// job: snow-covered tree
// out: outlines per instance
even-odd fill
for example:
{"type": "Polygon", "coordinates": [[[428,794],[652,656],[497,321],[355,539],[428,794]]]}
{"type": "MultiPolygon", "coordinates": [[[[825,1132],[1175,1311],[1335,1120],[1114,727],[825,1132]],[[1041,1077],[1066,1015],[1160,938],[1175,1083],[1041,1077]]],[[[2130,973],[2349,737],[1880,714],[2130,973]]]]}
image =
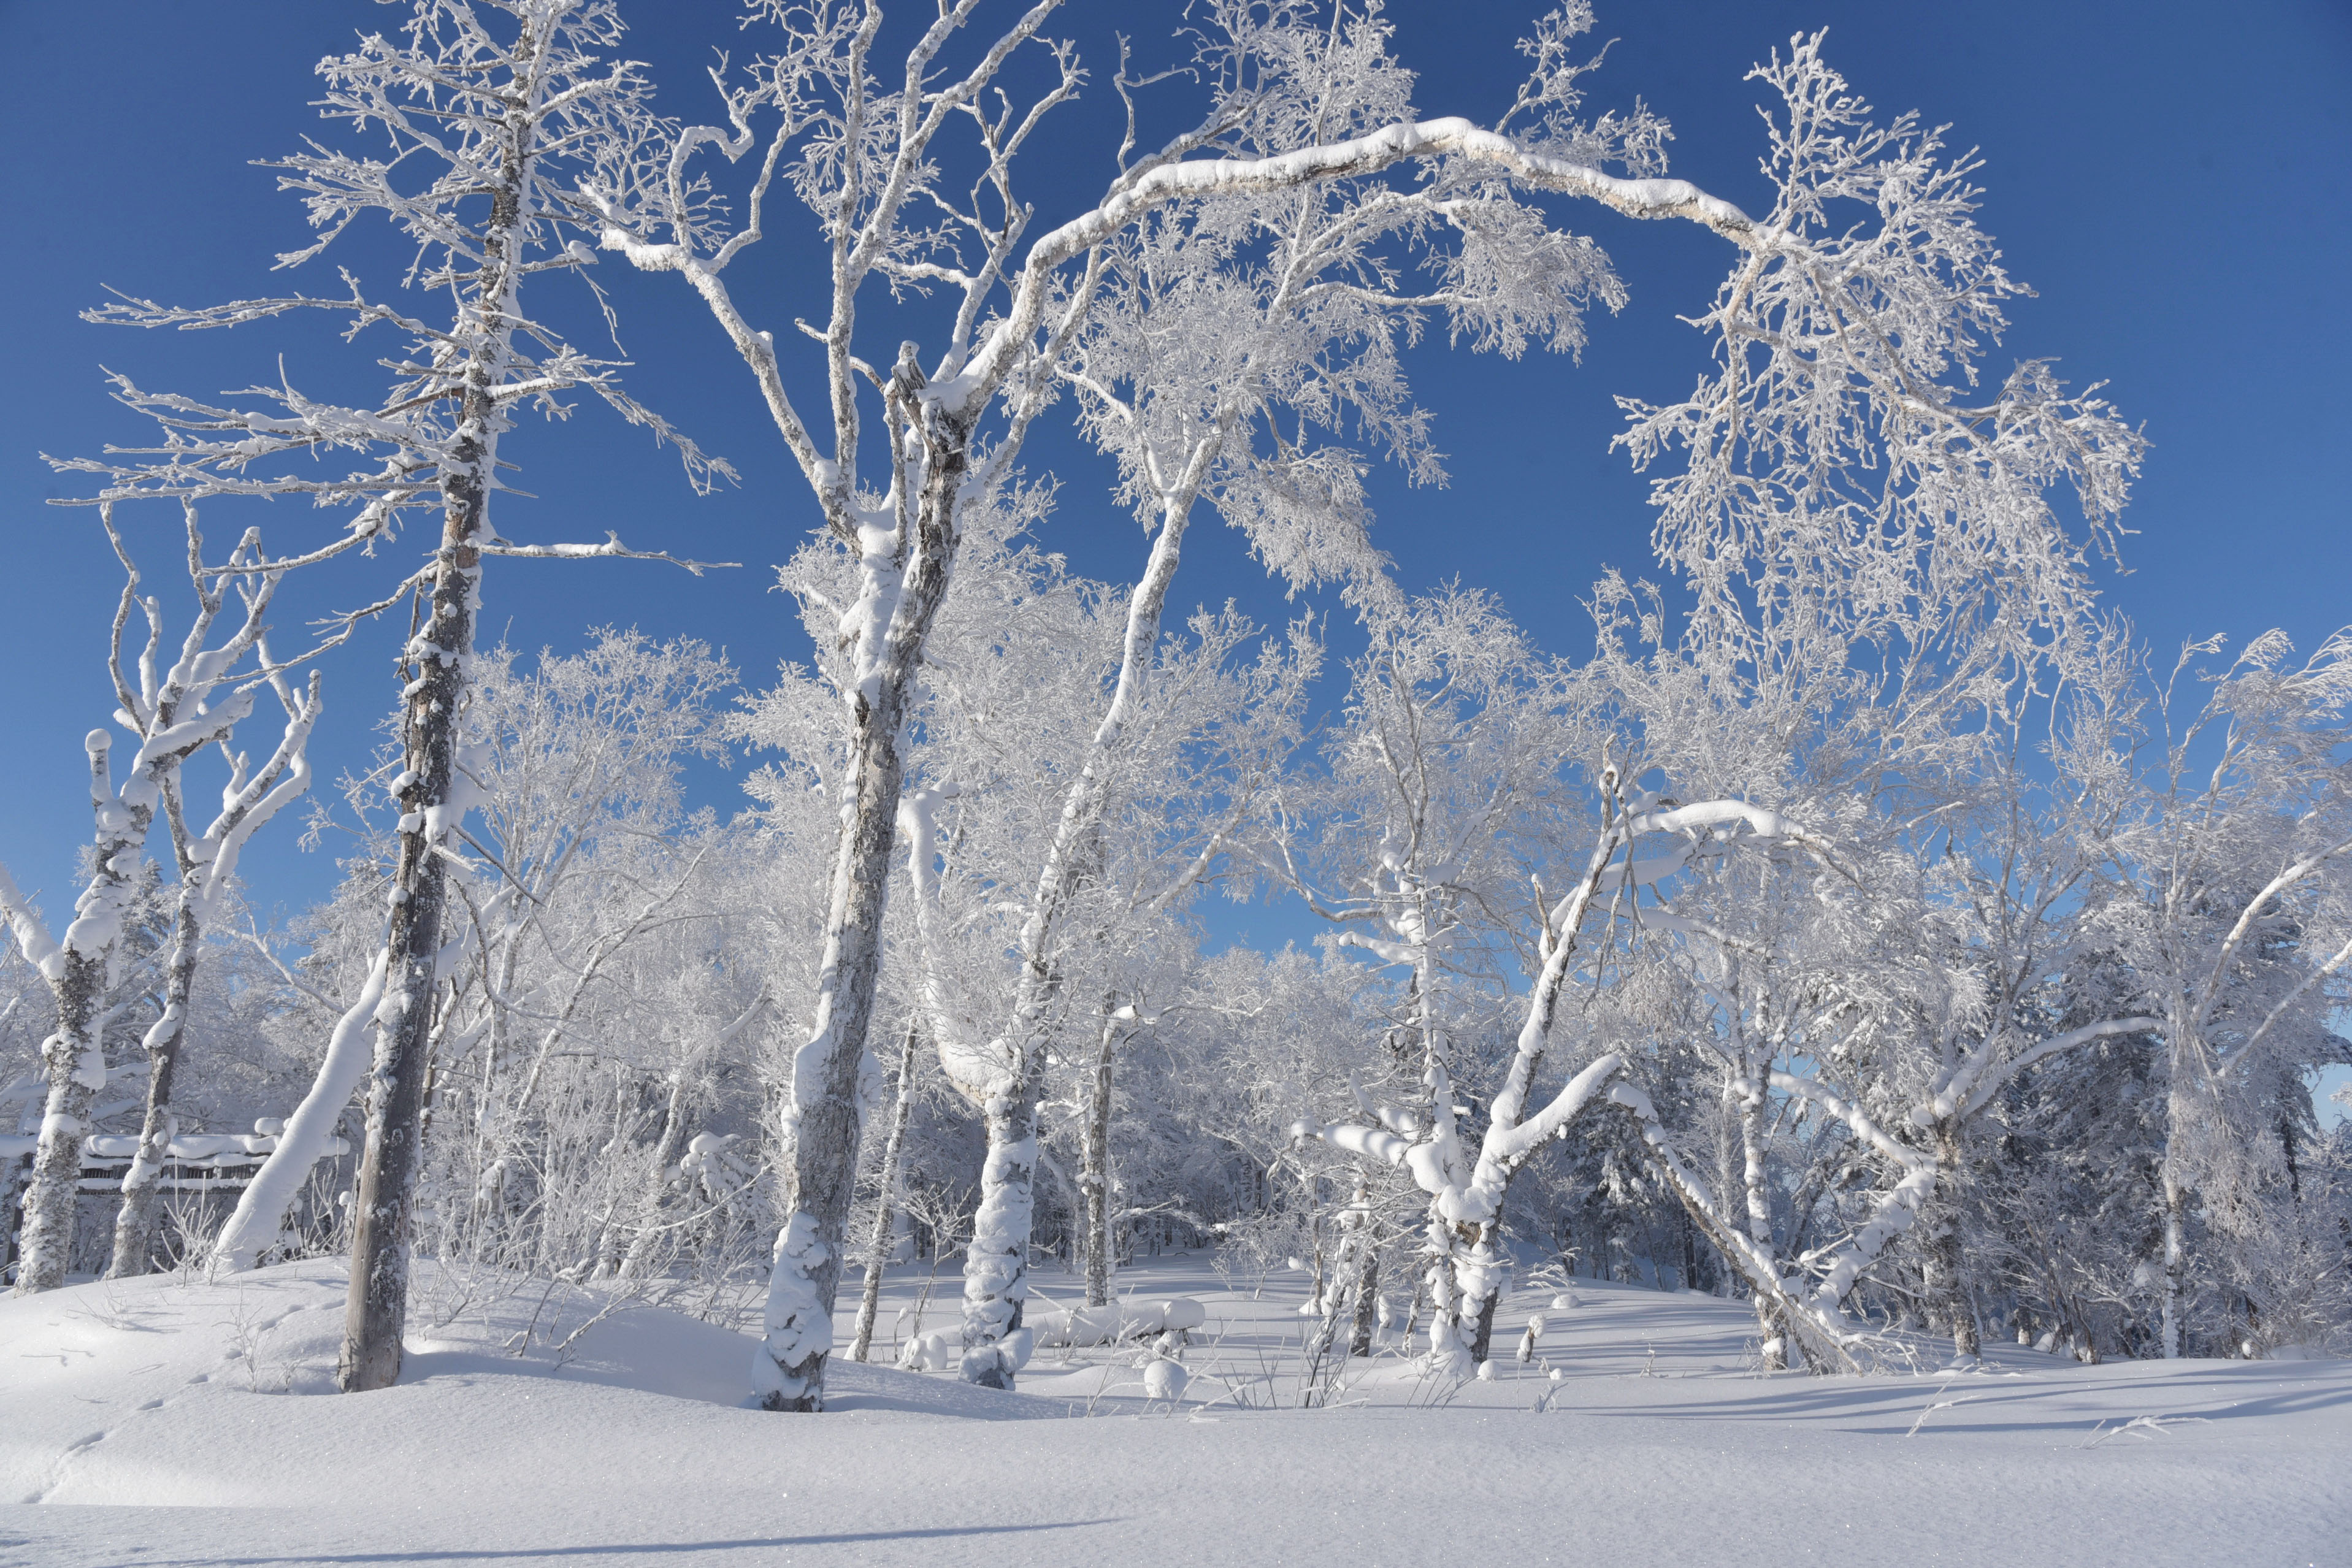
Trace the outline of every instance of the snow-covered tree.
{"type": "Polygon", "coordinates": [[[2154,696],[2162,753],[2145,806],[2116,832],[2109,900],[2102,923],[2144,988],[2145,1006],[2163,1019],[2165,1113],[2161,1165],[2161,1349],[2168,1357],[2182,1354],[2191,1286],[2191,1210],[2201,1205],[2222,1229],[2230,1209],[2250,1202],[2265,1166],[2293,1155],[2278,1143],[2281,1108],[2306,1099],[2302,1074],[2347,1054],[2326,1019],[2341,995],[2331,988],[2352,958],[2352,631],[2339,632],[2298,664],[2284,635],[2274,632],[2252,641],[2228,667],[2208,675],[2204,703],[2184,703],[2178,685],[2219,642],[2192,645],[2154,696]]]}
{"type": "MultiPolygon", "coordinates": [[[[709,1167],[714,1194],[743,1186],[719,1168],[760,1104],[756,1043],[769,1009],[759,960],[774,938],[747,884],[767,872],[753,831],[685,811],[678,772],[689,758],[722,758],[716,707],[733,673],[700,644],[606,632],[578,655],[544,654],[527,667],[503,648],[479,657],[463,737],[478,800],[451,864],[450,956],[435,999],[429,1124],[423,1155],[421,1245],[448,1266],[525,1275],[651,1279],[707,1218],[680,1166],[709,1167]]],[[[249,1266],[278,1242],[288,1203],[319,1151],[306,1126],[331,1127],[351,1098],[364,1058],[348,1048],[382,972],[370,944],[315,933],[312,985],[356,997],[309,1097],[225,1231],[218,1250],[232,1266],[249,1266]]],[[[382,902],[397,807],[387,788],[405,758],[387,748],[373,771],[346,779],[348,810],[331,821],[361,830],[330,924],[358,931],[382,902]]]]}
{"type": "MultiPolygon", "coordinates": [[[[1513,179],[1596,199],[1640,217],[1681,216],[1745,235],[1745,215],[1679,182],[1610,175],[1596,166],[1608,137],[1562,135],[1576,74],[1556,59],[1521,99],[1525,133],[1486,132],[1465,120],[1326,123],[1325,110],[1378,118],[1383,89],[1329,76],[1324,37],[1343,37],[1351,58],[1371,65],[1380,54],[1376,25],[1333,28],[1301,8],[1212,7],[1195,68],[1212,102],[1193,125],[1141,156],[1128,146],[1097,204],[1044,235],[1028,233],[1034,209],[1014,195],[1013,169],[1046,115],[1078,91],[1082,78],[1070,47],[1042,41],[1056,0],[1035,4],[960,71],[941,68],[980,0],[943,8],[908,48],[897,80],[882,72],[883,6],[768,5],[782,45],[723,89],[729,126],[681,129],[640,195],[591,183],[583,191],[608,217],[601,244],[649,270],[678,272],[709,306],[755,376],[766,406],[818,503],[826,534],[861,576],[837,632],[854,667],[843,686],[851,767],[817,1019],[793,1082],[790,1218],[778,1245],[767,1353],[754,1383],[773,1407],[819,1408],[860,1129],[856,1088],[870,1028],[913,683],[951,578],[967,507],[1003,484],[1099,292],[1109,252],[1158,213],[1209,197],[1285,204],[1298,192],[1379,176],[1409,161],[1451,160],[1435,180],[1468,214],[1513,179]],[[767,202],[779,174],[815,216],[831,256],[831,297],[820,328],[832,429],[821,436],[791,401],[773,336],[749,322],[723,277],[763,235],[767,202]],[[859,357],[859,291],[871,280],[905,291],[947,290],[955,306],[951,328],[928,357],[911,338],[888,355],[859,357]],[[1058,80],[1024,107],[987,99],[1011,56],[1032,44],[1051,53],[1058,80]],[[760,149],[759,170],[731,226],[695,164],[705,147],[737,160],[760,149]],[[878,399],[890,465],[887,488],[861,480],[862,381],[878,399]],[[977,175],[957,193],[938,150],[942,131],[968,121],[977,175]]],[[[1515,343],[1530,316],[1556,330],[1560,278],[1580,291],[1600,276],[1571,245],[1529,235],[1522,216],[1516,238],[1466,245],[1432,306],[1465,301],[1456,322],[1515,343]],[[1516,258],[1543,262],[1530,280],[1496,265],[1516,258]]],[[[1357,199],[1365,242],[1389,232],[1391,208],[1370,193],[1357,199]]],[[[1331,298],[1360,287],[1377,304],[1390,280],[1376,269],[1361,279],[1328,278],[1331,298]]],[[[1235,386],[1211,403],[1239,417],[1254,390],[1235,386]]],[[[1410,232],[1440,219],[1435,209],[1393,215],[1410,232]]],[[[1310,231],[1345,251],[1360,236],[1318,225],[1310,231]]],[[[1394,187],[1389,200],[1411,208],[1420,194],[1394,187]]],[[[1647,160],[1655,138],[1632,137],[1647,160]]]]}
{"type": "MultiPolygon", "coordinates": [[[[83,1148],[96,1096],[109,1081],[103,1036],[128,999],[121,995],[126,932],[149,874],[144,848],[159,810],[167,817],[181,873],[162,1011],[143,1040],[151,1063],[147,1119],[126,1185],[114,1272],[144,1272],[155,1179],[171,1136],[171,1089],[207,918],[217,909],[245,839],[307,783],[302,747],[318,710],[318,685],[300,695],[268,657],[265,616],[282,574],[266,559],[257,531],[247,531],[220,568],[205,562],[194,506],[185,507],[187,563],[197,604],[173,658],[160,599],[140,593],[141,578],[129,555],[109,661],[121,723],[139,743],[117,780],[110,731],[93,728],[86,741],[95,836],[88,877],[62,940],[54,936],[4,869],[0,871],[0,907],[26,959],[44,977],[52,995],[56,1030],[43,1044],[47,1097],[25,1211],[16,1294],[50,1291],[63,1284],[72,1244],[83,1148]],[[257,772],[236,756],[220,816],[201,840],[189,836],[182,806],[179,774],[187,758],[210,745],[227,746],[262,685],[271,685],[289,718],[283,743],[257,772]],[[147,622],[147,644],[135,660],[126,659],[122,635],[135,612],[147,622]],[[247,667],[247,655],[257,655],[262,674],[247,667]]],[[[108,507],[106,529],[121,552],[108,507]]]]}
{"type": "Polygon", "coordinates": [[[406,1291],[406,1249],[446,911],[446,858],[464,811],[467,785],[457,752],[487,555],[628,555],[620,546],[520,545],[504,538],[490,514],[502,437],[521,408],[564,415],[563,392],[581,390],[679,446],[698,484],[725,472],[620,390],[613,361],[594,359],[522,308],[524,280],[539,271],[580,269],[596,258],[581,238],[598,231],[571,193],[601,172],[629,171],[653,125],[640,68],[613,57],[623,31],[612,0],[415,0],[404,28],[321,63],[324,116],[390,144],[383,156],[312,146],[275,164],[323,237],[278,259],[281,267],[311,259],[362,217],[380,214],[418,254],[404,283],[450,296],[454,308],[443,326],[368,298],[347,271],[348,298],[279,298],[185,309],[133,298],[90,313],[93,319],[152,328],[209,329],[317,308],[351,312],[353,333],[381,322],[407,340],[381,407],[346,407],[313,401],[285,382],[226,405],[143,391],[118,377],[119,399],[161,424],[163,445],[59,465],[107,476],[106,498],[303,496],[352,514],[336,541],[266,565],[281,569],[383,543],[416,511],[438,517],[431,559],[362,615],[415,595],[419,627],[403,653],[405,766],[395,788],[404,806],[399,862],[391,884],[372,1096],[354,1245],[352,1326],[341,1378],[347,1390],[385,1387],[397,1378],[406,1291]],[[370,465],[338,477],[273,461],[340,452],[359,454],[370,465]]]}
{"type": "Polygon", "coordinates": [[[2084,542],[2068,533],[2051,494],[2069,490],[2098,538],[2109,536],[2142,444],[2098,399],[2065,396],[2039,362],[2017,370],[1990,402],[1969,401],[2005,297],[2018,291],[1975,219],[1970,168],[1906,115],[1881,126],[1822,57],[1816,37],[1757,72],[1782,100],[1769,125],[1776,205],[1700,325],[1715,337],[1717,366],[1687,401],[1662,408],[1628,402],[1627,446],[1645,465],[1680,455],[1654,482],[1657,553],[1695,597],[1686,630],[1669,645],[1661,615],[1611,588],[1602,605],[1659,649],[1646,667],[1612,656],[1623,712],[1672,789],[1773,798],[1835,847],[1850,893],[1796,894],[1785,919],[1766,923],[1762,883],[1708,906],[1668,947],[1707,997],[1706,1038],[1724,1051],[1742,1153],[1723,1160],[1723,1186],[1745,1190],[1743,1224],[1727,1220],[1729,1190],[1709,1195],[1654,1125],[1651,1140],[1696,1218],[1812,1351],[1843,1359],[1842,1301],[1957,1159],[1961,1125],[2034,1057],[2147,1026],[2143,1017],[2042,1031],[2015,1007],[1983,1009],[1969,985],[1921,987],[1900,936],[1927,896],[1907,863],[1971,784],[2093,633],[2084,542]],[[1777,1093],[1844,1124],[1893,1181],[1848,1239],[1809,1260],[1819,1282],[1796,1291],[1774,1252],[1760,1127],[1777,1093]]]}

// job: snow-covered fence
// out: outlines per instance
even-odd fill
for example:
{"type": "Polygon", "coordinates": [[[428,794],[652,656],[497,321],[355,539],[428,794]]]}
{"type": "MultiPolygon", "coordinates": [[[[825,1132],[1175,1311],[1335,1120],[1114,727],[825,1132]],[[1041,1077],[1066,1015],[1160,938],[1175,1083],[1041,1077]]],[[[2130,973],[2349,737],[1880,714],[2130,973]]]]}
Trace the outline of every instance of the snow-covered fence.
{"type": "MultiPolygon", "coordinates": [[[[206,1194],[242,1191],[278,1145],[285,1125],[282,1119],[266,1116],[256,1121],[253,1132],[240,1134],[180,1133],[169,1139],[157,1185],[163,1191],[206,1194]]],[[[85,1137],[80,1150],[78,1191],[87,1196],[119,1192],[137,1155],[141,1140],[138,1134],[95,1134],[85,1137]]],[[[15,1165],[36,1152],[39,1140],[35,1134],[0,1134],[0,1169],[14,1173],[15,1165]]],[[[13,1256],[13,1242],[21,1219],[22,1199],[7,1203],[4,1234],[11,1245],[0,1250],[0,1256],[13,1256]]],[[[330,1156],[348,1154],[350,1145],[341,1136],[330,1136],[324,1153],[330,1156]]]]}

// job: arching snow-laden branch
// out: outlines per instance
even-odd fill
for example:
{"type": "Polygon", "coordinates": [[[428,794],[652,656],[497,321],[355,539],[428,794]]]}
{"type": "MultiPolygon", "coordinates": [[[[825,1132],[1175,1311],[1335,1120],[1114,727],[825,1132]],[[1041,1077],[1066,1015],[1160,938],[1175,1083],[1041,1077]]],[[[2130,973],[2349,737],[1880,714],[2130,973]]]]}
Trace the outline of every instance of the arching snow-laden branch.
{"type": "MultiPolygon", "coordinates": [[[[1555,232],[1498,183],[1470,189],[1445,181],[1415,192],[1356,181],[1328,183],[1282,195],[1190,196],[1181,206],[1148,209],[1103,246],[1094,307],[1055,369],[1079,397],[1087,433],[1119,463],[1121,492],[1152,530],[1148,559],[1129,598],[1118,673],[1081,764],[1066,789],[1019,933],[1020,965],[1005,1033],[1019,1061],[1013,1094],[1034,1100],[1070,906],[1118,777],[1135,768],[1129,739],[1160,638],[1163,612],[1195,507],[1206,499],[1245,535],[1255,554],[1295,588],[1335,578],[1366,600],[1384,592],[1360,482],[1364,458],[1335,439],[1349,414],[1418,483],[1443,476],[1397,363],[1398,339],[1412,337],[1424,310],[1441,309],[1478,345],[1515,356],[1530,339],[1567,350],[1581,344],[1580,309],[1593,298],[1616,307],[1623,294],[1596,247],[1555,232]],[[1448,287],[1424,297],[1403,288],[1400,242],[1445,276],[1448,287]],[[1457,237],[1458,254],[1440,251],[1435,235],[1457,237]]],[[[1220,78],[1235,96],[1216,144],[1229,158],[1277,156],[1307,137],[1332,139],[1410,117],[1410,77],[1388,56],[1388,30],[1373,13],[1317,34],[1282,15],[1221,9],[1220,78]]],[[[1019,1317],[1020,1271],[1003,1281],[992,1257],[1025,1253],[1025,1231],[971,1253],[967,1347],[985,1347],[1019,1317]]],[[[1586,131],[1582,141],[1592,156],[1642,163],[1648,151],[1639,137],[1586,131]]],[[[1001,1369],[975,1355],[976,1376],[1001,1378],[1001,1369]]],[[[1236,789],[1235,819],[1250,812],[1247,789],[1236,789]]],[[[989,1172],[1026,1167],[990,1159],[989,1172]]]]}
{"type": "Polygon", "coordinates": [[[2109,549],[2146,442],[2101,398],[2063,393],[2044,361],[2021,363],[1992,396],[1978,391],[1981,357],[2007,326],[2000,302],[2024,291],[1975,218],[1974,163],[1946,158],[1940,137],[1907,113],[1882,126],[1822,57],[1817,34],[1753,72],[1781,98],[1766,170],[1778,186],[1773,211],[1746,231],[1745,253],[1698,325],[1714,337],[1717,369],[1684,401],[1661,406],[1621,398],[1630,426],[1618,440],[1643,467],[1679,448],[1685,460],[1653,483],[1658,555],[1688,580],[1705,633],[1757,654],[1758,618],[1801,599],[1857,643],[1929,645],[1922,629],[1959,616],[1971,664],[1947,674],[1955,689],[1983,669],[2061,639],[2091,601],[2083,542],[2071,539],[2047,499],[2052,487],[2070,487],[2098,543],[2109,549]],[[1832,603],[1815,591],[1823,575],[1841,583],[1832,603]]]}
{"type": "MultiPolygon", "coordinates": [[[[1032,240],[1032,208],[1013,197],[1013,166],[1045,118],[1076,93],[1081,78],[1071,49],[1043,39],[1055,0],[1030,7],[961,74],[939,70],[943,53],[978,11],[978,0],[943,7],[908,52],[901,81],[876,70],[882,5],[772,8],[783,44],[723,91],[729,125],[679,131],[641,185],[610,174],[583,183],[581,198],[605,216],[600,245],[646,270],[678,273],[710,309],[742,358],[838,545],[856,560],[861,585],[838,630],[852,664],[843,686],[852,760],[813,1038],[794,1071],[791,1219],[780,1238],[765,1355],[754,1384],[774,1407],[818,1409],[859,1131],[855,1088],[872,1009],[911,685],[956,561],[964,507],[1004,481],[1096,302],[1109,248],[1161,211],[1213,199],[1282,204],[1307,192],[1411,165],[1444,169],[1444,199],[1370,194],[1350,218],[1294,236],[1323,253],[1292,273],[1280,315],[1296,318],[1318,283],[1330,305],[1444,306],[1487,340],[1516,340],[1528,314],[1555,319],[1563,301],[1520,289],[1526,268],[1493,264],[1513,244],[1499,193],[1513,183],[1585,196],[1637,217],[1684,217],[1747,243],[1755,228],[1738,210],[1679,181],[1616,175],[1458,120],[1406,121],[1359,131],[1296,68],[1328,34],[1375,57],[1385,31],[1374,20],[1329,30],[1291,13],[1217,7],[1202,63],[1214,102],[1200,122],[1122,168],[1093,209],[1032,240]],[[763,237],[767,203],[779,174],[818,218],[831,254],[831,298],[824,325],[803,329],[822,343],[833,429],[824,441],[791,401],[773,336],[745,318],[722,274],[763,237]],[[1439,298],[1413,302],[1341,277],[1350,248],[1391,230],[1454,222],[1475,237],[1439,298]],[[872,278],[899,288],[950,290],[954,323],[929,360],[905,341],[887,362],[855,353],[858,290],[872,278]],[[732,233],[717,224],[693,162],[703,149],[761,161],[732,233]],[[985,101],[1009,57],[1033,43],[1050,53],[1057,79],[1025,107],[985,101]],[[861,381],[879,395],[892,466],[887,491],[860,482],[861,381]],[[982,172],[961,195],[947,191],[933,145],[948,126],[968,120],[978,141],[982,172]],[[1262,51],[1252,32],[1296,34],[1262,51]],[[944,211],[937,230],[908,214],[944,211]],[[982,436],[992,406],[1003,423],[982,436]]],[[[1575,247],[1522,214],[1525,256],[1553,258],[1537,276],[1575,273],[1575,247]]],[[[1268,402],[1269,379],[1220,392],[1202,428],[1215,431],[1268,402]]],[[[1198,449],[1161,453],[1163,476],[1188,506],[1201,483],[1198,449]]],[[[1137,602],[1153,613],[1176,544],[1172,532],[1137,602]]],[[[1048,866],[1034,925],[1052,922],[1061,870],[1048,866]]],[[[1020,1035],[1034,1034],[1035,964],[1031,963],[1020,1035]]],[[[1572,150],[1609,157],[1609,137],[1586,134],[1572,150]]],[[[1071,796],[1081,829],[1087,815],[1083,787],[1071,796]]],[[[1025,949],[1035,959],[1047,934],[1041,925],[1025,949]]],[[[1586,258],[1577,287],[1601,277],[1586,258]]],[[[1650,160],[1657,139],[1633,138],[1650,160]]]]}

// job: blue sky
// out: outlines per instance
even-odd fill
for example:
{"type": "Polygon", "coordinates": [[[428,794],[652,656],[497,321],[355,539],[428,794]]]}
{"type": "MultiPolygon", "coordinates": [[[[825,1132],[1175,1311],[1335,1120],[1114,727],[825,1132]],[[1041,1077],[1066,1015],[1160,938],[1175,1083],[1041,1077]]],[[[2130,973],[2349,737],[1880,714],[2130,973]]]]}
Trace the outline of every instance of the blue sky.
{"type": "MultiPolygon", "coordinates": [[[[1599,37],[1619,39],[1592,89],[1597,108],[1643,99],[1675,123],[1674,172],[1747,206],[1762,205],[1761,135],[1745,68],[1801,28],[1829,27],[1828,57],[1885,113],[1914,108],[1983,153],[1984,221],[2039,297],[2020,303],[1995,372],[2017,357],[2055,357],[2069,382],[2098,380],[2154,442],[2115,597],[2158,648],[2221,631],[2240,641],[2276,624],[2306,648],[2352,615],[2352,528],[2339,469],[2351,404],[2352,330],[2341,308],[2352,221],[2352,7],[2329,0],[2211,6],[2088,0],[1923,5],[1908,0],[1603,0],[1599,37]]],[[[131,334],[76,320],[105,286],[188,304],[277,290],[268,260],[303,237],[298,208],[251,164],[316,132],[310,66],[399,15],[356,0],[121,0],[97,6],[0,0],[0,53],[14,68],[0,110],[0,198],[16,239],[0,251],[0,501],[12,577],[0,694],[0,857],[59,914],[76,845],[89,835],[79,738],[111,707],[100,659],[118,580],[90,514],[42,504],[80,486],[38,461],[145,435],[103,392],[101,362],[154,387],[211,393],[285,374],[310,392],[365,397],[376,376],[319,324],[193,335],[131,334]]],[[[1415,491],[1379,479],[1380,538],[1412,588],[1454,577],[1492,589],[1550,647],[1581,644],[1580,596],[1604,564],[1648,570],[1643,482],[1608,449],[1619,392],[1660,400],[1685,390],[1702,362],[1699,336],[1675,318],[1702,308],[1729,258],[1723,243],[1689,225],[1640,225],[1564,205],[1561,215],[1612,252],[1633,295],[1621,317],[1596,319],[1582,365],[1541,355],[1515,365],[1427,348],[1412,365],[1453,474],[1447,489],[1415,491]]],[[[520,565],[491,583],[486,620],[522,647],[572,648],[602,622],[722,643],[751,677],[805,653],[768,575],[814,521],[804,491],[716,329],[674,283],[608,267],[639,394],[743,471],[741,488],[698,499],[638,435],[586,409],[565,429],[524,429],[509,444],[537,500],[501,512],[511,537],[596,538],[614,528],[633,545],[747,562],[747,570],[698,580],[647,564],[520,565]]],[[[1422,72],[1421,111],[1493,118],[1519,78],[1513,45],[1537,5],[1395,0],[1400,54],[1422,72]]],[[[1084,571],[1125,574],[1142,549],[1132,522],[1106,501],[1103,467],[1056,426],[1033,443],[1029,463],[1066,482],[1049,538],[1084,571]]],[[[624,4],[673,112],[707,113],[709,50],[749,47],[726,4],[624,4]]],[[[329,664],[330,717],[314,749],[322,778],[360,760],[394,695],[388,628],[329,664]]],[[[1066,114],[1030,190],[1046,219],[1077,207],[1107,175],[1117,100],[1101,87],[1066,114]]],[[[735,285],[760,321],[817,314],[808,230],[784,225],[735,285]]],[[[1065,25],[1098,70],[1115,62],[1114,27],[1164,58],[1180,5],[1075,3],[1065,25]]],[[[1188,552],[1180,601],[1242,600],[1269,620],[1286,612],[1229,538],[1212,534],[1188,552]]],[[[307,903],[332,882],[333,866],[277,830],[245,862],[264,905],[307,903]]],[[[303,612],[359,601],[389,563],[301,585],[303,612]]],[[[256,513],[281,548],[320,537],[327,518],[285,507],[256,513]]],[[[341,257],[389,291],[398,253],[358,235],[341,257]]],[[[142,524],[152,580],[169,567],[173,517],[159,507],[142,524]]],[[[698,775],[698,797],[730,810],[731,780],[698,775]]],[[[1288,917],[1262,910],[1239,924],[1288,936],[1288,917]]],[[[292,281],[315,293],[336,286],[317,264],[292,281]]],[[[253,517],[207,514],[216,542],[253,517]]]]}

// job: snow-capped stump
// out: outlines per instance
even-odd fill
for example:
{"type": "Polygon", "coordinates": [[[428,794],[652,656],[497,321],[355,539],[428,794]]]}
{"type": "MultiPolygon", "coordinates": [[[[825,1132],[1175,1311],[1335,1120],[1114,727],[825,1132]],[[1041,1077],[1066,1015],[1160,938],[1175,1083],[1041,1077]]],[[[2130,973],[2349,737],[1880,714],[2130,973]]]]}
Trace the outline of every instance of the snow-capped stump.
{"type": "Polygon", "coordinates": [[[1517,1361],[1523,1365],[1533,1363],[1538,1343],[1548,1328],[1547,1318],[1539,1312],[1530,1314],[1527,1321],[1526,1328],[1517,1353],[1517,1361]]]}
{"type": "Polygon", "coordinates": [[[915,1336],[902,1343],[897,1365],[902,1370],[928,1372],[945,1372],[959,1365],[961,1350],[960,1336],[952,1339],[947,1332],[934,1332],[915,1336]]]}
{"type": "MultiPolygon", "coordinates": [[[[905,1341],[900,1347],[897,1365],[901,1370],[923,1372],[961,1372],[967,1354],[960,1330],[930,1332],[905,1341]]],[[[1012,1373],[1018,1373],[1026,1365],[1037,1342],[1034,1331],[1025,1327],[1011,1333],[995,1344],[981,1347],[981,1352],[992,1357],[1000,1357],[1012,1373]]]]}
{"type": "Polygon", "coordinates": [[[1057,1347],[1092,1346],[1173,1333],[1188,1343],[1190,1332],[1205,1324],[1205,1307],[1195,1299],[1180,1297],[1154,1303],[1118,1302],[1040,1313],[1033,1323],[1036,1344],[1057,1347]]]}
{"type": "Polygon", "coordinates": [[[1163,1332],[1172,1332],[1189,1335],[1190,1332],[1204,1325],[1206,1314],[1204,1305],[1193,1298],[1176,1298],[1161,1302],[1159,1307],[1159,1328],[1163,1332]]]}
{"type": "Polygon", "coordinates": [[[1189,1384],[1190,1371],[1179,1361],[1169,1358],[1155,1358],[1143,1368],[1143,1382],[1147,1398],[1151,1401],[1164,1401],[1172,1406],[1182,1396],[1189,1384]]]}

